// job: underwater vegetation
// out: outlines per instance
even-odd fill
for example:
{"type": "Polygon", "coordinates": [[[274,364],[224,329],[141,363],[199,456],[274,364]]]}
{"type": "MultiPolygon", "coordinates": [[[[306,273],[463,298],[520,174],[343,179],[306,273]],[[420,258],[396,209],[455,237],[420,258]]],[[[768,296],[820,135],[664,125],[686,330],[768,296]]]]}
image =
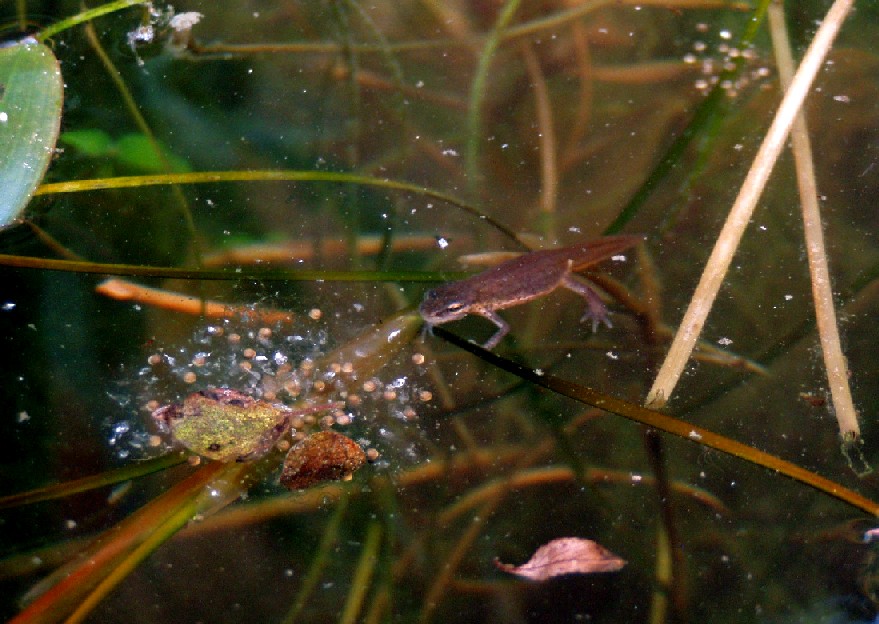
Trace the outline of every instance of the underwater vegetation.
{"type": "Polygon", "coordinates": [[[847,0],[648,0],[543,2],[193,2],[175,6],[128,0],[92,5],[24,0],[0,8],[0,310],[2,421],[0,476],[0,619],[13,622],[669,622],[875,622],[879,611],[876,342],[879,173],[879,67],[874,4],[847,0]]]}

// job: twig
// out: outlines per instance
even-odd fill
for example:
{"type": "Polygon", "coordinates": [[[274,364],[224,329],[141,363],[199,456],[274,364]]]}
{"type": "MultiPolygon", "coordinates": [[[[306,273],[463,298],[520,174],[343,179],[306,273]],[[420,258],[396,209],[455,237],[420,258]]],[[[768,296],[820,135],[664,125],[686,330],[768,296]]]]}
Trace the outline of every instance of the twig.
{"type": "Polygon", "coordinates": [[[238,315],[254,317],[265,323],[282,322],[292,322],[295,317],[293,313],[281,310],[253,308],[246,306],[236,306],[217,301],[203,300],[197,297],[175,292],[148,287],[127,280],[112,278],[102,282],[95,288],[96,292],[112,299],[126,301],[135,301],[142,304],[192,315],[201,315],[212,318],[227,318],[238,315]]]}
{"type": "MultiPolygon", "coordinates": [[[[800,112],[794,121],[791,136],[804,223],[804,229],[818,331],[833,405],[843,443],[848,446],[860,441],[860,430],[848,380],[848,367],[842,351],[833,299],[831,280],[823,235],[811,146],[808,134],[808,127],[804,113],[800,112]]],[[[773,3],[769,9],[769,21],[780,79],[785,90],[789,87],[794,66],[781,3],[773,3]]]]}
{"type": "Polygon", "coordinates": [[[854,0],[836,0],[815,35],[792,82],[783,99],[723,227],[667,356],[647,397],[646,405],[655,408],[664,406],[673,392],[702,329],[742,236],[773,167],[784,145],[795,117],[845,18],[852,6],[854,0]]]}

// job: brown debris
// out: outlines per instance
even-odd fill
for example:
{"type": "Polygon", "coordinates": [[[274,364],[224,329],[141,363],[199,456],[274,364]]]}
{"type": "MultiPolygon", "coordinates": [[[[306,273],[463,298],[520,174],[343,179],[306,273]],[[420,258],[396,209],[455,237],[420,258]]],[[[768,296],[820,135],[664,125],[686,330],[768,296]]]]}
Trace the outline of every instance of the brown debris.
{"type": "Polygon", "coordinates": [[[346,480],[366,462],[366,455],[360,446],[348,437],[334,431],[328,430],[315,433],[296,444],[287,455],[280,479],[281,484],[291,490],[304,489],[325,481],[346,480]]]}

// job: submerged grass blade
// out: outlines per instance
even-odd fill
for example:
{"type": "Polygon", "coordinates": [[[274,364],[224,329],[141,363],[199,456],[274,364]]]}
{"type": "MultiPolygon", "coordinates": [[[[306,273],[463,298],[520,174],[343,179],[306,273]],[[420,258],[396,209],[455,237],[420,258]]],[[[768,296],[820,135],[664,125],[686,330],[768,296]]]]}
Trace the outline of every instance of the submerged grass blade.
{"type": "Polygon", "coordinates": [[[365,378],[382,368],[403,347],[412,341],[422,324],[422,319],[420,315],[411,311],[404,311],[365,331],[359,336],[323,357],[318,364],[325,365],[352,363],[360,378],[365,378]]]}
{"type": "Polygon", "coordinates": [[[227,467],[222,464],[216,463],[206,465],[137,512],[111,529],[89,547],[82,557],[56,571],[51,578],[58,581],[32,602],[10,622],[18,624],[30,624],[60,621],[75,609],[77,605],[109,575],[120,561],[147,539],[149,535],[177,512],[180,508],[196,498],[207,484],[223,473],[227,467]]]}
{"type": "Polygon", "coordinates": [[[381,545],[382,531],[382,524],[378,521],[373,521],[369,525],[360,558],[359,558],[351,584],[351,590],[348,595],[345,605],[339,620],[340,624],[353,624],[358,621],[358,617],[362,610],[367,592],[371,585],[373,576],[376,566],[381,545]]]}
{"type": "Polygon", "coordinates": [[[332,551],[339,540],[339,532],[348,504],[348,497],[343,494],[336,505],[331,518],[325,527],[315,555],[307,572],[303,579],[293,605],[283,620],[281,624],[293,624],[301,612],[312,593],[317,586],[321,576],[329,564],[332,557],[332,551]]]}
{"type": "MultiPolygon", "coordinates": [[[[572,482],[585,483],[591,486],[608,485],[653,487],[656,483],[653,477],[640,475],[636,483],[631,471],[604,470],[595,468],[588,468],[581,479],[568,467],[547,466],[520,470],[502,478],[487,481],[483,484],[474,486],[468,492],[463,494],[437,516],[436,525],[441,528],[449,525],[463,516],[475,513],[474,509],[492,498],[498,490],[511,487],[520,492],[530,487],[539,488],[555,483],[572,482]]],[[[677,495],[702,504],[715,513],[725,515],[730,513],[721,500],[710,493],[683,482],[672,482],[671,489],[677,495]]]]}
{"type": "Polygon", "coordinates": [[[85,619],[104,598],[148,556],[190,521],[198,511],[199,504],[197,500],[191,500],[178,507],[170,517],[153,531],[145,540],[118,563],[113,566],[110,572],[83,601],[79,603],[71,615],[65,619],[65,624],[77,624],[85,619]]]}
{"type": "Polygon", "coordinates": [[[879,515],[879,504],[833,481],[780,458],[740,442],[667,415],[554,376],[543,374],[497,355],[461,338],[441,327],[434,327],[434,334],[479,357],[485,361],[525,380],[575,400],[618,415],[647,426],[722,452],[769,469],[812,487],[874,516],[879,515]]]}
{"type": "Polygon", "coordinates": [[[6,509],[71,496],[75,494],[131,480],[181,464],[187,459],[181,454],[168,454],[163,456],[117,469],[103,472],[99,474],[35,489],[25,492],[0,497],[0,509],[6,509]]]}
{"type": "Polygon", "coordinates": [[[17,624],[55,622],[68,617],[75,612],[79,618],[83,617],[145,557],[172,536],[195,516],[204,517],[212,514],[234,502],[254,484],[276,469],[282,454],[273,452],[255,463],[230,463],[210,462],[132,515],[99,536],[87,550],[72,563],[57,570],[50,578],[58,581],[36,599],[12,621],[17,624]]]}
{"type": "MultiPolygon", "coordinates": [[[[709,136],[713,133],[712,129],[723,116],[728,108],[728,97],[726,91],[721,85],[727,81],[734,80],[744,64],[744,59],[739,57],[734,60],[734,68],[721,73],[716,85],[697,108],[690,123],[669,147],[656,166],[629,202],[620,212],[615,219],[604,231],[605,235],[619,233],[638,213],[658,186],[677,166],[691,142],[700,135],[709,136]]],[[[747,49],[752,45],[762,23],[771,0],[762,0],[754,10],[746,30],[736,47],[741,50],[747,49]]],[[[699,168],[690,172],[690,177],[694,176],[699,168]]],[[[707,144],[701,151],[708,149],[707,144]]]]}
{"type": "Polygon", "coordinates": [[[63,31],[78,25],[95,19],[101,16],[133,6],[147,4],[150,0],[116,0],[91,9],[85,10],[75,15],[62,20],[44,29],[36,34],[36,40],[43,42],[63,31]]]}
{"type": "MultiPolygon", "coordinates": [[[[151,157],[156,159],[160,165],[162,172],[169,173],[173,171],[172,163],[141,112],[133,95],[122,75],[102,45],[92,23],[88,22],[84,29],[88,41],[123,100],[128,113],[141,133],[145,138],[151,152],[151,157]]],[[[197,230],[191,209],[184,194],[178,186],[173,186],[172,192],[179,211],[189,234],[189,240],[196,266],[201,268],[203,264],[201,247],[197,230]]]]}
{"type": "Polygon", "coordinates": [[[369,187],[386,188],[432,198],[454,206],[496,229],[518,244],[524,250],[530,249],[519,238],[514,231],[471,204],[445,193],[407,182],[338,172],[290,170],[256,170],[250,171],[193,172],[142,176],[126,176],[45,184],[36,189],[35,195],[92,191],[109,189],[136,188],[155,185],[196,184],[226,182],[284,181],[289,182],[323,182],[360,185],[369,187]]]}
{"type": "Polygon", "coordinates": [[[171,278],[183,280],[229,280],[234,281],[249,280],[272,281],[338,281],[361,282],[394,281],[420,282],[439,281],[464,277],[471,274],[456,272],[386,271],[344,271],[265,269],[250,268],[246,270],[230,269],[193,269],[170,267],[99,263],[95,262],[63,260],[0,254],[0,266],[93,274],[171,278]]]}
{"type": "Polygon", "coordinates": [[[480,178],[480,166],[479,157],[482,138],[482,109],[484,102],[489,71],[496,52],[501,43],[503,35],[519,7],[521,0],[506,0],[480,53],[478,62],[471,85],[467,119],[467,143],[465,157],[465,167],[468,177],[468,182],[471,192],[476,189],[480,178]]]}

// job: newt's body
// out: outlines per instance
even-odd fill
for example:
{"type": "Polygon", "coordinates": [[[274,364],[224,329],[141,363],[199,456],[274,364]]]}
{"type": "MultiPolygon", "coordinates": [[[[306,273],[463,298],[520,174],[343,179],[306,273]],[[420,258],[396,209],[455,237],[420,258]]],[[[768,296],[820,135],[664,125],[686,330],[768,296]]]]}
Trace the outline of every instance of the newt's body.
{"type": "Polygon", "coordinates": [[[609,324],[606,308],[596,293],[588,286],[572,277],[572,273],[586,268],[625,250],[643,239],[639,236],[622,235],[604,237],[585,243],[568,247],[527,253],[464,280],[445,284],[427,292],[418,310],[429,327],[459,319],[470,314],[478,314],[490,320],[498,327],[498,331],[485,343],[484,348],[492,350],[509,331],[509,325],[494,311],[515,306],[548,294],[559,287],[565,287],[583,296],[587,301],[588,307],[584,318],[592,318],[594,330],[599,322],[609,324]]]}

